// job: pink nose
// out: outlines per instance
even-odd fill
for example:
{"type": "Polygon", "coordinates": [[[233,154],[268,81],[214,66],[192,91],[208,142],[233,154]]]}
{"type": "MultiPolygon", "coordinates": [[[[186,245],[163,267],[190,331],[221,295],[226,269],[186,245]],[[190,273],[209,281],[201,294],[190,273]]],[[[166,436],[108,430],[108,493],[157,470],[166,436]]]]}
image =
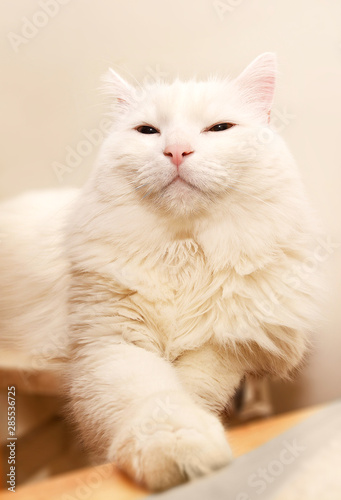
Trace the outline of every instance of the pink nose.
{"type": "Polygon", "coordinates": [[[172,163],[177,167],[179,167],[182,162],[184,161],[185,157],[193,153],[194,152],[189,144],[174,144],[166,147],[164,151],[164,156],[169,156],[172,163]]]}

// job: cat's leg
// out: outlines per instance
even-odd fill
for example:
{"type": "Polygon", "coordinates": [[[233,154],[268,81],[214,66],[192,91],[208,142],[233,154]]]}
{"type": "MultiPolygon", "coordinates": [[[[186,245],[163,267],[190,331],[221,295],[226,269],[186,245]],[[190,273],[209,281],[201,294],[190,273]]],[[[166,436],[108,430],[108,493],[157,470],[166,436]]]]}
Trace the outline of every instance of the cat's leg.
{"type": "Polygon", "coordinates": [[[101,448],[106,459],[114,462],[132,477],[153,490],[159,490],[167,488],[189,479],[206,474],[229,463],[232,457],[222,426],[216,416],[197,405],[183,388],[175,369],[171,364],[154,353],[130,344],[116,343],[109,337],[100,337],[93,343],[77,349],[77,358],[70,370],[73,413],[79,424],[84,439],[101,448]]]}
{"type": "Polygon", "coordinates": [[[201,406],[216,414],[220,414],[231,399],[241,380],[244,375],[244,371],[243,367],[232,353],[222,347],[212,344],[207,344],[195,350],[185,352],[182,356],[177,359],[174,364],[183,385],[195,401],[201,406]]]}

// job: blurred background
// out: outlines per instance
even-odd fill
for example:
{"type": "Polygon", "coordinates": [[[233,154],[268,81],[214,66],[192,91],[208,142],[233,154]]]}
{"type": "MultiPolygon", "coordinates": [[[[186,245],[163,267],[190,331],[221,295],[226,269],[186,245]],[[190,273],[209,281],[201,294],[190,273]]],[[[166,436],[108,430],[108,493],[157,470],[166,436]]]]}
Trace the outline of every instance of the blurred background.
{"type": "MultiPolygon", "coordinates": [[[[212,74],[236,76],[255,56],[266,51],[276,52],[279,63],[279,77],[272,119],[274,127],[282,133],[298,162],[308,193],[322,221],[324,236],[319,244],[325,249],[323,262],[330,279],[331,291],[326,308],[326,325],[313,337],[313,347],[305,366],[294,381],[272,383],[269,389],[274,413],[331,401],[341,396],[341,331],[341,227],[340,223],[341,205],[340,189],[341,179],[340,121],[341,111],[341,3],[330,0],[276,0],[143,0],[102,0],[98,2],[87,0],[8,0],[2,3],[0,21],[0,58],[2,66],[0,84],[1,113],[0,200],[30,189],[57,188],[82,185],[90,171],[106,128],[102,98],[98,90],[101,75],[111,66],[132,83],[164,79],[196,77],[204,78],[212,74]]],[[[40,410],[30,410],[28,414],[52,414],[55,410],[53,401],[45,404],[46,388],[36,396],[40,410]]],[[[303,272],[310,272],[316,263],[309,263],[303,272]]]]}

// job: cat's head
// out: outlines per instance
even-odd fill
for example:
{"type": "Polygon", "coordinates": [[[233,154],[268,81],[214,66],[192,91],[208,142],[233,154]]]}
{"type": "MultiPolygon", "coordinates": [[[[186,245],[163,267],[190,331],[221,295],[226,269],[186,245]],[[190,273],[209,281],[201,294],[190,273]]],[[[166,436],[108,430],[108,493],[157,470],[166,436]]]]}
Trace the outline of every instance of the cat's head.
{"type": "Polygon", "coordinates": [[[126,196],[127,201],[133,199],[157,211],[176,217],[191,216],[213,210],[237,192],[255,195],[265,189],[273,176],[270,171],[278,150],[277,136],[269,128],[270,113],[274,94],[276,66],[275,55],[266,53],[256,59],[234,80],[223,80],[213,79],[203,82],[190,81],[182,82],[177,80],[173,83],[156,83],[138,88],[133,87],[111,70],[106,78],[106,84],[114,102],[114,124],[111,132],[105,143],[103,156],[105,168],[110,171],[120,185],[120,196],[126,196]]]}

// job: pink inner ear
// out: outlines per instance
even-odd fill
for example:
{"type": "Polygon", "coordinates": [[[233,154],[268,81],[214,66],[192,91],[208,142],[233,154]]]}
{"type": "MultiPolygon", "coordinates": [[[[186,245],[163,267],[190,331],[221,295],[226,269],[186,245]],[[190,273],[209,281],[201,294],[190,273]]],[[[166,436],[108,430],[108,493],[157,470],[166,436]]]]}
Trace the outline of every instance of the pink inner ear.
{"type": "Polygon", "coordinates": [[[275,81],[275,76],[270,74],[265,76],[260,75],[260,79],[256,78],[254,82],[251,83],[251,87],[253,87],[255,93],[254,98],[255,102],[259,100],[259,104],[263,107],[264,110],[267,114],[269,118],[274,97],[275,81]]]}
{"type": "Polygon", "coordinates": [[[262,114],[263,118],[269,122],[271,107],[273,102],[275,85],[276,65],[276,60],[274,54],[266,53],[255,59],[241,74],[236,80],[237,85],[242,93],[243,100],[252,106],[258,114],[262,114]]]}

